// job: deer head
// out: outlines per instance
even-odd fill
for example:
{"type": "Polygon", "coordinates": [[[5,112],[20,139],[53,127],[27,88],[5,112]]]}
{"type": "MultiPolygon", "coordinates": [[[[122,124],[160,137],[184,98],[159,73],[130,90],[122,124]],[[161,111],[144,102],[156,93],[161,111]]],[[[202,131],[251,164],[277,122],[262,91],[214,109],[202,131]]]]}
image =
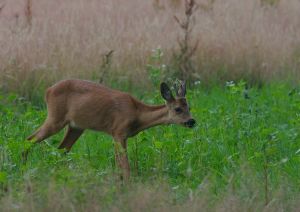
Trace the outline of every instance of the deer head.
{"type": "Polygon", "coordinates": [[[162,97],[166,100],[166,104],[168,109],[168,113],[169,123],[178,124],[191,128],[195,126],[196,125],[196,121],[192,117],[190,113],[190,111],[188,103],[185,97],[186,93],[186,84],[185,82],[181,82],[179,86],[176,89],[176,97],[174,97],[170,89],[167,84],[163,82],[160,87],[161,89],[161,93],[162,97]]]}

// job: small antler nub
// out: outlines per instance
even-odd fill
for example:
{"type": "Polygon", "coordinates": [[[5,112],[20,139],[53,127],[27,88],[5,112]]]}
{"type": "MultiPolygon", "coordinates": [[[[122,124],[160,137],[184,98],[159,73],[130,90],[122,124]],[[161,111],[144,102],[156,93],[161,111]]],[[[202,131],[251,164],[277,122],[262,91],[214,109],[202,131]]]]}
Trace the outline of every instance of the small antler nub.
{"type": "Polygon", "coordinates": [[[186,85],[185,81],[179,81],[178,86],[176,86],[176,95],[179,97],[185,97],[186,93],[186,85]]]}

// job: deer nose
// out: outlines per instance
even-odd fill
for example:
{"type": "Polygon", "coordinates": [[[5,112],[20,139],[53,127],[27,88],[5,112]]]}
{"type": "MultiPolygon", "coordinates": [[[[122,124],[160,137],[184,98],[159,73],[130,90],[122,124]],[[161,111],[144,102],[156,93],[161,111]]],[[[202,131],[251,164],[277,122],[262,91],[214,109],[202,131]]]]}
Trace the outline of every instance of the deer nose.
{"type": "Polygon", "coordinates": [[[195,126],[196,122],[194,119],[189,119],[188,121],[184,123],[185,125],[186,126],[190,128],[193,128],[195,126]]]}

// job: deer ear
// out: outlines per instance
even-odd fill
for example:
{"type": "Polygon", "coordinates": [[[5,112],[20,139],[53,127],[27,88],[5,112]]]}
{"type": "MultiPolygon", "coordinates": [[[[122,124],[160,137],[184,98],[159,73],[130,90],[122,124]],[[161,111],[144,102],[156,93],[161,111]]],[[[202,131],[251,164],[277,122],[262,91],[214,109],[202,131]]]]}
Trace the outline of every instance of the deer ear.
{"type": "Polygon", "coordinates": [[[177,96],[180,97],[185,97],[186,93],[186,85],[185,81],[181,82],[180,83],[180,84],[176,92],[177,96]]]}
{"type": "Polygon", "coordinates": [[[170,102],[174,100],[174,98],[170,89],[167,84],[163,82],[162,84],[161,82],[160,88],[162,97],[168,102],[170,102]]]}

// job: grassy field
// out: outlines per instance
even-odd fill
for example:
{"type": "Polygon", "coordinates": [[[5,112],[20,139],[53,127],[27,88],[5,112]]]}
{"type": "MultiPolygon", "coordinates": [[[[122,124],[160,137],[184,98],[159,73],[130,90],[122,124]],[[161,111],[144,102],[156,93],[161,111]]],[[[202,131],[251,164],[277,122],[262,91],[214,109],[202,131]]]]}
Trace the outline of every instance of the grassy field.
{"type": "MultiPolygon", "coordinates": [[[[24,139],[41,124],[46,116],[45,104],[33,104],[13,94],[0,96],[0,211],[153,211],[197,211],[201,210],[218,211],[298,211],[300,207],[300,138],[299,134],[300,122],[300,90],[287,84],[277,83],[266,85],[260,89],[252,88],[245,91],[243,82],[236,83],[230,82],[223,86],[216,86],[207,90],[196,84],[193,90],[189,90],[187,95],[191,106],[191,112],[199,124],[193,130],[176,126],[159,126],[146,131],[129,140],[129,155],[132,171],[131,183],[123,187],[119,181],[115,164],[112,139],[104,134],[88,131],[77,142],[70,153],[66,155],[56,149],[63,136],[62,132],[33,147],[26,163],[22,159],[21,152],[30,145],[24,139]]],[[[150,93],[133,93],[136,97],[150,104],[160,104],[162,100],[158,91],[150,93]]]]}

